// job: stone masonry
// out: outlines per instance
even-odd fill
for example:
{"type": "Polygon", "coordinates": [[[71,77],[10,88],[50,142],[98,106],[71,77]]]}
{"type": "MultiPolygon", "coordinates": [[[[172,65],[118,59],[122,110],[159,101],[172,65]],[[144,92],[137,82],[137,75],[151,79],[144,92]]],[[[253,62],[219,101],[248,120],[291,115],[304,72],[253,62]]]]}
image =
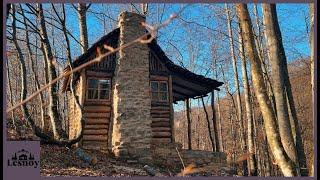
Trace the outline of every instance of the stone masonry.
{"type": "MultiPolygon", "coordinates": [[[[148,56],[149,52],[147,44],[141,44],[139,43],[119,51],[119,58],[117,59],[115,72],[113,80],[113,122],[112,145],[112,150],[117,157],[124,157],[148,159],[151,158],[150,151],[150,145],[152,136],[151,125],[151,117],[150,113],[151,103],[150,87],[149,82],[149,61],[148,56]]],[[[120,31],[119,46],[128,43],[146,33],[145,29],[141,24],[141,22],[145,22],[145,17],[131,12],[122,12],[119,16],[119,23],[120,31]]]]}

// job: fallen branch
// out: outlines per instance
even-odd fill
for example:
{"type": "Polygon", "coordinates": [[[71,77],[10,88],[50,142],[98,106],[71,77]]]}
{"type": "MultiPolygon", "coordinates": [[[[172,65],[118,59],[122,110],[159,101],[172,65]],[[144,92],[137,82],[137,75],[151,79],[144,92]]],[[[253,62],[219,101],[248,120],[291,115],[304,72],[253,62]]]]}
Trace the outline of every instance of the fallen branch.
{"type": "Polygon", "coordinates": [[[180,159],[184,169],[185,169],[185,166],[183,160],[180,155],[179,151],[178,150],[176,146],[176,150],[180,159]]]}

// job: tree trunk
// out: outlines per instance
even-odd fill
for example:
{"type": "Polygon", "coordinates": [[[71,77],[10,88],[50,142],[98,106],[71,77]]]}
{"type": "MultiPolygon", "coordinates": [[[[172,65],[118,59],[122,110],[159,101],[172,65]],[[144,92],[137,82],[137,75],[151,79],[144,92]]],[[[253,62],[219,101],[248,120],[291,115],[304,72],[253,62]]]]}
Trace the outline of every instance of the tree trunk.
{"type": "Polygon", "coordinates": [[[310,61],[311,79],[312,93],[313,97],[312,99],[314,100],[315,87],[314,84],[314,3],[310,3],[312,4],[309,4],[310,23],[310,34],[309,38],[310,46],[310,61]]]}
{"type": "MultiPolygon", "coordinates": [[[[27,77],[26,66],[23,55],[22,50],[19,44],[18,44],[16,28],[16,15],[15,6],[13,3],[11,8],[12,10],[12,36],[13,42],[18,54],[18,58],[20,65],[20,69],[21,73],[20,77],[21,79],[21,83],[20,100],[22,101],[26,99],[27,95],[27,77]]],[[[31,119],[30,114],[26,104],[25,104],[21,106],[21,110],[23,114],[25,121],[27,121],[30,117],[31,119]]]]}
{"type": "MultiPolygon", "coordinates": [[[[214,129],[216,146],[216,150],[220,152],[223,152],[223,144],[222,135],[221,116],[220,108],[219,95],[219,91],[217,91],[217,105],[218,117],[219,117],[217,122],[217,117],[216,112],[214,106],[214,91],[212,91],[211,103],[212,111],[214,115],[212,116],[213,118],[212,120],[214,125],[214,129]],[[218,127],[219,125],[219,130],[217,129],[218,127]]],[[[217,48],[214,44],[212,47],[213,62],[212,63],[212,69],[214,76],[214,78],[218,79],[218,75],[217,56],[217,48]]]]}
{"type": "Polygon", "coordinates": [[[214,139],[212,135],[212,132],[209,119],[208,113],[206,109],[206,107],[202,96],[201,99],[202,103],[206,118],[207,122],[208,133],[209,135],[210,140],[212,147],[212,151],[214,151],[215,147],[215,143],[214,139]]]}
{"type": "MultiPolygon", "coordinates": [[[[235,110],[230,113],[230,126],[231,124],[230,130],[231,128],[230,134],[232,138],[232,151],[231,153],[232,157],[232,161],[235,162],[236,156],[235,152],[237,140],[237,135],[235,131],[233,115],[236,114],[236,105],[233,97],[229,90],[228,82],[225,76],[224,70],[223,70],[221,66],[221,70],[224,83],[225,81],[224,87],[225,91],[229,96],[231,100],[232,104],[232,110],[235,110]]],[[[234,169],[234,166],[233,167],[234,169]]]]}
{"type": "MultiPolygon", "coordinates": [[[[15,6],[16,5],[12,4],[12,9],[13,13],[12,18],[13,16],[12,25],[12,31],[13,41],[15,46],[18,53],[18,59],[20,63],[21,75],[21,101],[25,100],[26,99],[27,91],[27,86],[26,67],[22,51],[18,43],[16,35],[16,21],[15,10],[15,6]]],[[[35,123],[30,114],[26,104],[23,104],[21,107],[22,112],[25,119],[30,125],[36,136],[37,135],[39,137],[48,137],[47,135],[42,133],[41,129],[38,128],[35,123]]]]}
{"type": "MultiPolygon", "coordinates": [[[[8,86],[8,90],[10,102],[11,107],[13,107],[13,99],[12,88],[10,75],[9,70],[10,69],[9,66],[8,57],[7,59],[7,63],[6,61],[7,68],[7,72],[8,86]]],[[[13,124],[14,128],[16,128],[16,124],[14,115],[14,111],[11,112],[11,117],[13,124]]]]}
{"type": "Polygon", "coordinates": [[[192,142],[191,131],[191,125],[190,110],[190,106],[189,99],[187,99],[185,100],[186,110],[187,121],[188,131],[188,149],[191,150],[192,148],[192,144],[191,140],[192,142]]]}
{"type": "Polygon", "coordinates": [[[264,120],[264,124],[269,145],[275,158],[277,163],[281,169],[284,176],[293,176],[297,175],[295,168],[292,162],[286,153],[281,142],[280,136],[277,128],[277,124],[276,117],[272,109],[271,103],[269,98],[267,94],[261,67],[261,65],[257,50],[255,46],[254,35],[252,29],[252,25],[248,10],[246,4],[237,4],[236,6],[237,14],[242,31],[242,35],[247,56],[249,58],[251,67],[251,75],[254,88],[260,108],[264,120]]]}
{"type": "MultiPolygon", "coordinates": [[[[244,90],[245,106],[246,110],[247,122],[247,133],[248,147],[249,159],[248,163],[249,171],[249,175],[253,176],[257,176],[257,166],[255,154],[254,137],[254,132],[253,119],[250,98],[250,92],[248,79],[247,74],[246,62],[246,58],[244,54],[243,44],[241,35],[240,31],[239,36],[239,51],[241,62],[242,71],[242,75],[244,90]]],[[[241,31],[241,27],[239,30],[241,31]]]]}
{"type": "Polygon", "coordinates": [[[220,148],[219,146],[220,144],[219,145],[218,134],[217,125],[216,116],[216,112],[214,106],[214,91],[212,91],[211,94],[212,94],[211,98],[211,102],[212,116],[213,129],[214,133],[214,143],[215,147],[214,148],[214,152],[219,152],[220,148]]]}
{"type": "Polygon", "coordinates": [[[222,127],[221,118],[222,120],[221,116],[220,101],[219,96],[219,92],[217,92],[217,107],[218,115],[219,119],[218,117],[219,129],[219,136],[220,148],[220,152],[224,152],[224,146],[223,142],[224,142],[222,134],[223,130],[222,127]]]}
{"type": "Polygon", "coordinates": [[[78,16],[79,20],[80,36],[81,49],[82,53],[85,53],[87,51],[88,47],[88,36],[87,29],[86,14],[87,8],[86,4],[82,3],[79,3],[78,6],[78,16]]]}
{"type": "Polygon", "coordinates": [[[231,53],[233,70],[234,78],[234,82],[236,89],[236,97],[237,105],[236,107],[237,117],[240,127],[240,137],[241,147],[244,152],[246,151],[246,144],[244,128],[242,115],[242,111],[240,93],[239,82],[237,66],[236,57],[234,50],[234,45],[233,34],[231,24],[230,11],[227,4],[225,5],[227,18],[228,31],[230,48],[231,53]]]}
{"type": "MultiPolygon", "coordinates": [[[[291,85],[288,72],[286,56],[282,42],[282,38],[280,28],[278,22],[275,4],[263,4],[264,16],[266,28],[266,34],[268,38],[267,40],[268,46],[270,50],[270,60],[275,68],[271,67],[277,72],[276,77],[279,81],[283,81],[283,84],[277,81],[278,85],[281,85],[282,90],[278,89],[280,93],[280,99],[285,105],[280,108],[281,111],[285,107],[289,108],[287,110],[288,116],[284,117],[289,119],[285,119],[283,120],[288,121],[282,126],[281,118],[278,116],[280,135],[282,130],[284,130],[286,136],[283,138],[281,135],[281,139],[287,141],[289,134],[290,130],[291,130],[293,142],[290,139],[289,144],[284,144],[284,147],[289,146],[290,149],[288,153],[289,157],[297,164],[297,168],[303,168],[303,170],[302,175],[306,176],[308,175],[306,163],[306,159],[301,134],[301,128],[298,120],[293,97],[291,89],[291,85]],[[289,129],[284,129],[287,122],[289,122],[289,129]],[[267,26],[268,23],[271,26],[267,26]],[[284,98],[282,101],[282,97],[284,98]]],[[[277,97],[276,99],[276,105],[278,111],[277,97]]],[[[302,170],[302,169],[298,169],[298,172],[302,170]]]]}
{"type": "Polygon", "coordinates": [[[297,171],[299,175],[299,166],[297,152],[295,144],[293,137],[293,134],[289,118],[288,108],[286,96],[286,91],[287,91],[285,82],[286,80],[285,76],[289,76],[285,73],[287,70],[286,63],[286,59],[283,48],[281,38],[281,34],[278,23],[276,11],[276,6],[273,4],[263,4],[263,16],[264,24],[266,29],[265,31],[267,39],[267,44],[269,51],[269,59],[271,63],[272,75],[272,83],[275,96],[276,107],[278,123],[281,141],[286,152],[291,160],[296,164],[297,171]]]}
{"type": "Polygon", "coordinates": [[[269,148],[268,147],[268,142],[267,137],[264,132],[264,146],[263,144],[264,150],[263,148],[266,157],[265,160],[264,164],[265,168],[265,176],[267,176],[267,177],[272,175],[271,161],[269,148]]]}
{"type": "MultiPolygon", "coordinates": [[[[56,72],[55,65],[54,67],[55,60],[53,56],[50,43],[47,34],[46,26],[43,11],[42,4],[38,4],[38,18],[40,22],[40,32],[44,50],[47,62],[48,68],[48,79],[50,83],[53,80],[57,77],[56,72]]],[[[59,117],[58,110],[57,111],[58,98],[57,93],[58,89],[57,88],[57,84],[54,84],[49,87],[48,91],[49,105],[48,112],[49,114],[55,140],[59,140],[60,138],[64,138],[65,136],[64,132],[62,128],[62,123],[59,117]]]]}
{"type": "Polygon", "coordinates": [[[257,34],[255,37],[257,38],[255,38],[259,56],[262,64],[262,68],[266,86],[268,91],[268,94],[272,103],[272,106],[275,113],[276,113],[276,108],[275,99],[269,73],[269,69],[270,65],[268,58],[266,56],[266,51],[264,47],[266,46],[263,42],[263,34],[265,34],[263,30],[262,30],[260,26],[261,26],[259,22],[260,22],[258,13],[257,6],[258,5],[254,4],[253,12],[255,17],[255,22],[257,30],[257,34]]]}
{"type": "MultiPolygon", "coordinates": [[[[309,7],[310,15],[310,50],[311,50],[310,55],[310,63],[311,69],[310,67],[311,73],[311,78],[312,96],[312,104],[314,104],[315,95],[316,91],[314,83],[315,83],[314,80],[314,44],[314,3],[310,3],[309,7]]],[[[314,176],[314,160],[312,160],[311,167],[309,167],[310,171],[310,176],[314,176]]],[[[315,106],[311,106],[313,107],[313,117],[314,121],[316,119],[314,115],[315,111],[316,111],[315,106]]]]}
{"type": "MultiPolygon", "coordinates": [[[[35,83],[35,89],[38,90],[40,89],[40,85],[38,76],[35,70],[35,64],[33,60],[32,49],[31,51],[30,42],[28,27],[26,17],[24,13],[24,11],[21,4],[20,5],[21,13],[23,17],[23,20],[26,31],[25,32],[26,43],[28,58],[31,63],[31,68],[35,83]]],[[[43,98],[44,100],[42,91],[39,95],[40,109],[40,113],[41,129],[43,129],[45,124],[44,116],[45,108],[44,110],[43,100],[43,98]]],[[[36,55],[37,57],[37,54],[36,55]]]]}

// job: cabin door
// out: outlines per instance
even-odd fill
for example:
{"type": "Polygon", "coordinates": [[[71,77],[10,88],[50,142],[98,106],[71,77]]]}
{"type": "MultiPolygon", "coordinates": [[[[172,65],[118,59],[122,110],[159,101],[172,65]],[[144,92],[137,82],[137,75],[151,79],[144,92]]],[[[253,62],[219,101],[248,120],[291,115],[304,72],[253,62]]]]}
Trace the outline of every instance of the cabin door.
{"type": "Polygon", "coordinates": [[[111,78],[99,77],[87,77],[86,80],[87,81],[86,86],[86,91],[84,105],[84,115],[86,120],[86,124],[84,128],[84,135],[82,141],[82,147],[88,149],[108,149],[108,138],[109,124],[111,116],[111,78]]]}

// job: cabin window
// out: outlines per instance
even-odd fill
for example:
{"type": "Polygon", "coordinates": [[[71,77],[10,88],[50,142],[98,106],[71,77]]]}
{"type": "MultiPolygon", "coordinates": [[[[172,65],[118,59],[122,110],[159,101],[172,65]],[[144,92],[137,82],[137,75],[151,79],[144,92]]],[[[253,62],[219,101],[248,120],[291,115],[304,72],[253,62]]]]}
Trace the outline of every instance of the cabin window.
{"type": "Polygon", "coordinates": [[[166,81],[151,81],[151,93],[152,101],[157,102],[167,102],[168,100],[168,85],[166,81]]]}
{"type": "Polygon", "coordinates": [[[90,100],[110,100],[110,85],[111,87],[110,79],[102,79],[94,78],[90,78],[88,79],[87,90],[87,99],[90,100]]]}

